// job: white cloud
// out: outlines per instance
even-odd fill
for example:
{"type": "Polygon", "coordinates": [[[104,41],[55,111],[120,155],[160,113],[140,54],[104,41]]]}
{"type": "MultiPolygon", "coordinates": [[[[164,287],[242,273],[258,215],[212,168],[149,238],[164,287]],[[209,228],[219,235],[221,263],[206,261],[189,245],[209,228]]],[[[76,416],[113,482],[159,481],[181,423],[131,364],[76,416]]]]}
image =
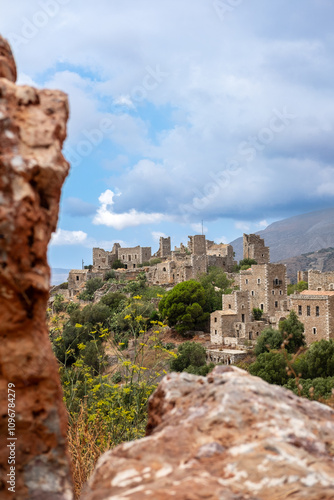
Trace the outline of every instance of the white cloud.
{"type": "Polygon", "coordinates": [[[114,100],[114,104],[117,105],[121,106],[125,106],[131,109],[135,109],[133,108],[135,107],[129,95],[122,95],[120,96],[114,100]]]}
{"type": "Polygon", "coordinates": [[[51,244],[56,246],[65,245],[83,245],[87,242],[88,234],[80,230],[78,231],[74,231],[64,230],[59,228],[52,236],[51,240],[51,244]]]}
{"type": "Polygon", "coordinates": [[[228,243],[228,239],[224,236],[219,237],[221,238],[217,238],[217,243],[229,244],[228,243]]]}
{"type": "Polygon", "coordinates": [[[102,248],[106,250],[111,250],[115,242],[120,243],[121,247],[129,247],[128,243],[122,240],[117,239],[111,240],[98,240],[94,238],[88,236],[88,234],[81,230],[75,231],[65,230],[58,228],[56,232],[52,236],[51,241],[51,245],[55,246],[74,245],[78,245],[93,249],[95,247],[102,248]]]}
{"type": "Polygon", "coordinates": [[[193,223],[192,225],[191,223],[191,227],[196,233],[197,234],[202,234],[202,230],[203,230],[203,234],[208,232],[208,229],[204,224],[202,228],[202,223],[193,223]]]}
{"type": "Polygon", "coordinates": [[[259,225],[257,226],[261,228],[265,228],[269,225],[267,221],[265,220],[260,221],[257,225],[259,225]]]}
{"type": "Polygon", "coordinates": [[[244,231],[248,231],[250,230],[250,226],[245,222],[239,221],[240,222],[235,222],[235,226],[237,230],[238,229],[244,231]]]}
{"type": "Polygon", "coordinates": [[[147,224],[153,224],[161,222],[164,220],[168,220],[168,217],[160,213],[153,213],[139,212],[134,209],[129,210],[128,212],[118,213],[113,212],[112,207],[114,203],[113,199],[116,194],[109,189],[100,195],[99,199],[101,206],[98,210],[93,220],[93,224],[98,225],[103,225],[121,230],[127,227],[132,227],[147,224]]]}
{"type": "Polygon", "coordinates": [[[159,242],[161,236],[162,237],[166,238],[168,236],[165,233],[157,231],[152,231],[152,237],[154,241],[159,242]]]}

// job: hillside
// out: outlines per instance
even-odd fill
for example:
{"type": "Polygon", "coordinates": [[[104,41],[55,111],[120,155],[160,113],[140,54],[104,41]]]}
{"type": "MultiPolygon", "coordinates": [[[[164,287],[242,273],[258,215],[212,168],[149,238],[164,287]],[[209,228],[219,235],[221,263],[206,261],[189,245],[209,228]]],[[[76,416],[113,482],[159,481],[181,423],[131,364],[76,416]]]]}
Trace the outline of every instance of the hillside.
{"type": "MultiPolygon", "coordinates": [[[[334,247],[334,208],[330,208],[323,210],[304,214],[285,219],[271,224],[266,229],[255,233],[263,237],[266,245],[270,247],[271,262],[275,262],[280,261],[304,254],[315,252],[320,249],[334,247]]],[[[231,242],[238,260],[242,259],[242,239],[241,237],[231,242]]]]}
{"type": "Polygon", "coordinates": [[[297,270],[306,271],[310,269],[318,270],[323,272],[334,271],[334,248],[330,247],[332,248],[322,249],[315,252],[312,252],[280,261],[278,262],[287,265],[287,275],[291,282],[294,283],[296,282],[297,270]]]}

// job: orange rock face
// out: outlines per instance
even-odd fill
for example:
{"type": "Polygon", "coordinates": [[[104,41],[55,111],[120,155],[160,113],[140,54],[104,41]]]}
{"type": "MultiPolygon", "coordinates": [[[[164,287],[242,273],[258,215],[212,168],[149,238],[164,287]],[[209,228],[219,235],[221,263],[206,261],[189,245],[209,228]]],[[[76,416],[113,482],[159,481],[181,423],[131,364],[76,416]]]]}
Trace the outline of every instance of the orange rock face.
{"type": "Polygon", "coordinates": [[[284,388],[272,385],[237,368],[220,366],[206,378],[183,373],[171,373],[164,378],[150,399],[148,436],[137,441],[125,443],[106,453],[100,458],[87,490],[83,496],[83,500],[148,500],[279,500],[286,499],[329,500],[334,498],[334,412],[327,406],[298,397],[284,388]]]}
{"type": "Polygon", "coordinates": [[[63,404],[57,364],[52,351],[45,320],[50,276],[47,260],[47,247],[52,233],[56,228],[61,187],[70,167],[60,152],[66,136],[66,125],[68,117],[68,104],[66,95],[59,91],[37,90],[32,87],[15,85],[16,73],[15,64],[8,44],[0,36],[0,399],[1,416],[0,421],[0,498],[41,499],[72,498],[71,474],[66,449],[67,416],[63,404]],[[10,473],[15,472],[15,495],[8,482],[10,473]],[[15,461],[9,464],[9,443],[13,443],[15,461]],[[10,434],[13,430],[13,421],[8,418],[12,415],[14,410],[15,435],[10,434]],[[8,394],[8,383],[11,390],[8,394]]]}
{"type": "Polygon", "coordinates": [[[11,49],[7,41],[0,36],[0,78],[5,78],[15,83],[17,75],[15,62],[12,53],[11,49]]]}

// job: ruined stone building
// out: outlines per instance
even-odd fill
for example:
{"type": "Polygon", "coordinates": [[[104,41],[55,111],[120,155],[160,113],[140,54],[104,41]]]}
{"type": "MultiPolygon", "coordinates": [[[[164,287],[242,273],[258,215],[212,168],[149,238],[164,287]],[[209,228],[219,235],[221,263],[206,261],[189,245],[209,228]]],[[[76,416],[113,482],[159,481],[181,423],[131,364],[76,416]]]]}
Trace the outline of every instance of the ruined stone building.
{"type": "MultiPolygon", "coordinates": [[[[227,272],[231,272],[235,264],[233,249],[232,245],[218,244],[218,245],[211,241],[206,240],[205,235],[190,236],[187,248],[182,244],[168,255],[164,262],[150,267],[147,274],[148,282],[152,284],[161,285],[169,284],[174,285],[192,279],[196,279],[199,275],[207,272],[210,266],[215,266],[220,268],[227,272]]],[[[155,255],[162,254],[164,243],[166,250],[169,254],[170,240],[160,238],[160,245],[159,252],[155,255]]]]}
{"type": "Polygon", "coordinates": [[[113,264],[118,258],[118,251],[120,248],[120,243],[114,243],[112,251],[106,251],[100,248],[93,248],[93,268],[96,270],[107,270],[111,269],[113,264]]]}
{"type": "Polygon", "coordinates": [[[159,249],[154,256],[163,259],[168,258],[171,254],[171,238],[169,237],[160,237],[159,242],[159,249]]]}
{"type": "Polygon", "coordinates": [[[334,271],[328,272],[321,272],[317,270],[309,270],[307,273],[308,277],[307,282],[308,280],[308,286],[309,290],[322,291],[334,291],[334,271]]]}
{"type": "Polygon", "coordinates": [[[147,262],[151,259],[151,247],[144,247],[138,246],[130,248],[122,248],[119,243],[115,243],[111,252],[98,248],[93,248],[93,266],[94,270],[107,270],[111,269],[113,264],[116,260],[120,260],[124,265],[126,269],[135,269],[140,264],[147,262]]]}
{"type": "Polygon", "coordinates": [[[236,345],[243,344],[249,340],[255,340],[259,335],[265,326],[265,321],[255,321],[252,316],[250,305],[249,291],[236,291],[228,295],[222,295],[222,309],[212,313],[210,319],[210,338],[212,344],[221,345],[236,345]]]}
{"type": "Polygon", "coordinates": [[[295,311],[299,319],[304,325],[304,332],[306,339],[308,345],[314,341],[334,339],[334,291],[305,290],[299,294],[290,295],[290,308],[295,311]]]}
{"type": "MultiPolygon", "coordinates": [[[[235,274],[235,284],[239,285],[239,290],[227,295],[222,295],[222,310],[213,312],[210,319],[210,336],[212,344],[221,345],[235,345],[242,344],[246,341],[255,341],[267,324],[278,325],[279,321],[286,316],[288,307],[287,296],[287,289],[286,266],[282,264],[272,264],[266,262],[252,266],[246,270],[241,270],[239,274],[235,274]],[[261,320],[255,320],[252,313],[253,308],[260,309],[262,314],[261,320]]],[[[258,235],[244,235],[244,259],[249,258],[269,261],[269,249],[264,246],[264,242],[258,235]]]]}
{"type": "Polygon", "coordinates": [[[265,246],[264,241],[259,235],[253,234],[243,234],[243,259],[253,259],[259,264],[268,264],[270,261],[270,248],[265,246]]]}
{"type": "Polygon", "coordinates": [[[118,259],[125,265],[125,269],[135,269],[139,264],[143,264],[144,262],[148,262],[151,258],[152,254],[151,253],[151,247],[145,247],[138,246],[131,248],[118,248],[118,259]]]}

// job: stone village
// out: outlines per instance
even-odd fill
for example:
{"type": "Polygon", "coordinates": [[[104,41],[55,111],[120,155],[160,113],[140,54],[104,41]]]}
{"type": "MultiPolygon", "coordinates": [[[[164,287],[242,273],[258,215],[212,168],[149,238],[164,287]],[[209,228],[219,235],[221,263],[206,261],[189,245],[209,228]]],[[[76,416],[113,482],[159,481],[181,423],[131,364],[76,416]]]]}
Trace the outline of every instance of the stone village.
{"type": "Polygon", "coordinates": [[[140,273],[145,272],[148,284],[163,286],[169,289],[181,282],[197,278],[201,274],[207,272],[210,266],[216,266],[225,271],[228,278],[233,280],[235,290],[230,294],[222,296],[222,307],[210,315],[210,344],[207,349],[208,360],[231,364],[243,358],[247,353],[247,347],[255,344],[257,338],[265,327],[278,328],[279,322],[287,317],[290,311],[294,310],[305,327],[305,336],[308,345],[315,341],[334,338],[334,272],[324,273],[313,270],[298,273],[298,281],[308,281],[308,290],[288,296],[287,285],[286,268],[284,264],[270,263],[270,251],[260,236],[253,234],[243,234],[243,258],[257,261],[248,269],[236,273],[232,271],[236,263],[232,246],[228,244],[218,244],[206,239],[205,235],[190,236],[187,246],[182,244],[172,250],[170,237],[160,237],[159,249],[153,256],[150,247],[123,248],[116,242],[110,252],[99,248],[93,248],[93,265],[88,269],[70,271],[68,281],[68,298],[72,298],[82,290],[87,280],[96,277],[104,278],[107,271],[111,270],[114,262],[121,261],[124,267],[116,270],[116,277],[123,277],[126,281],[134,279],[140,273]],[[261,320],[256,320],[253,316],[253,308],[261,309],[262,313],[261,320]],[[160,261],[154,265],[146,265],[152,257],[160,261]]]}

